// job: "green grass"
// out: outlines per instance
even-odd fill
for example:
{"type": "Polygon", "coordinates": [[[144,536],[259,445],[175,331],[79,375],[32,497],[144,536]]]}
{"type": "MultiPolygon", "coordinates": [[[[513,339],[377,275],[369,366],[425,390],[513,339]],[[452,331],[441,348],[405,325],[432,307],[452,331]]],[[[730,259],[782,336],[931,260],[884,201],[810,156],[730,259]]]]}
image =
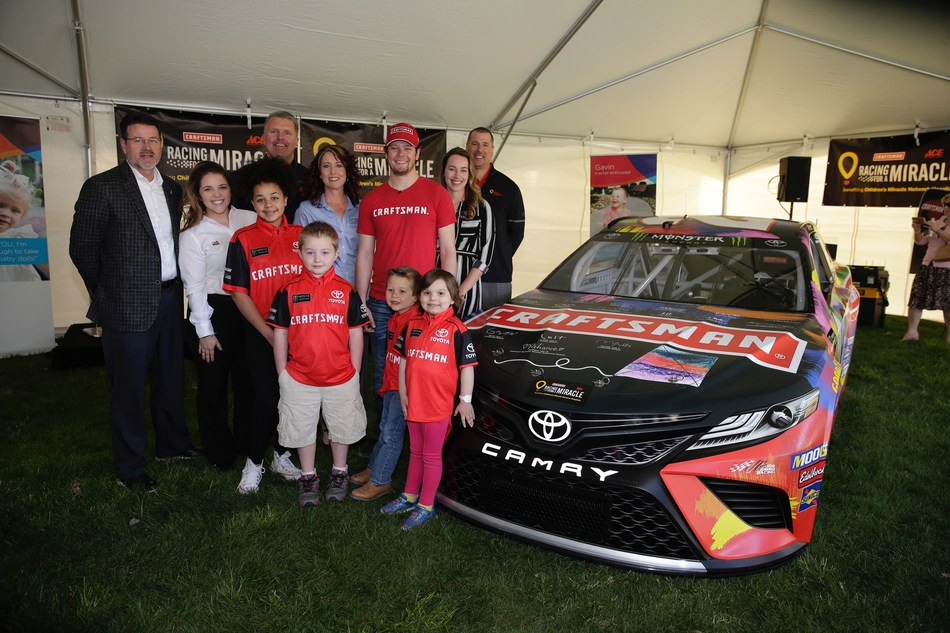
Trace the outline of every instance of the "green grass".
{"type": "MultiPolygon", "coordinates": [[[[149,471],[161,484],[156,494],[131,493],[115,484],[106,415],[106,383],[102,368],[55,371],[43,356],[0,359],[0,628],[10,631],[416,631],[877,631],[945,631],[950,629],[950,518],[947,457],[950,451],[950,349],[942,341],[942,324],[923,323],[920,343],[899,343],[906,320],[888,316],[886,328],[859,328],[851,372],[831,443],[813,544],[791,563],[767,573],[722,580],[671,578],[586,563],[481,530],[443,513],[435,522],[408,535],[399,531],[399,520],[380,516],[379,503],[327,505],[308,511],[296,510],[294,485],[267,474],[258,495],[244,497],[233,491],[240,473],[220,473],[197,462],[150,462],[149,471]]],[[[352,452],[351,468],[363,468],[370,447],[361,445],[352,452]]],[[[325,474],[329,455],[323,450],[318,465],[325,474]]]]}

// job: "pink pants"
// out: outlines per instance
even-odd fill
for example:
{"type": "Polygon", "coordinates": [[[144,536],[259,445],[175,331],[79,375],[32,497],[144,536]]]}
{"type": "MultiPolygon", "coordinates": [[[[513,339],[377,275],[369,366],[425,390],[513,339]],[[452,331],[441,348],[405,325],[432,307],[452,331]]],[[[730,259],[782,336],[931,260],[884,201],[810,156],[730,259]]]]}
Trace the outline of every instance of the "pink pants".
{"type": "Polygon", "coordinates": [[[418,503],[427,506],[433,506],[442,473],[442,450],[451,427],[451,418],[447,417],[443,420],[435,422],[420,422],[408,421],[407,425],[410,439],[410,456],[406,480],[405,493],[419,495],[418,503]]]}

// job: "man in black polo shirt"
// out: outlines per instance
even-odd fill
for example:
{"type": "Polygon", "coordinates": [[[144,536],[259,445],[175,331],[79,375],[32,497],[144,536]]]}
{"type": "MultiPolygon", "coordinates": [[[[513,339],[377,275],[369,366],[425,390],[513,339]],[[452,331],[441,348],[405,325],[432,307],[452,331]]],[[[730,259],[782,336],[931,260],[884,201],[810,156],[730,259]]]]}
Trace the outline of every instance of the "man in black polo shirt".
{"type": "MultiPolygon", "coordinates": [[[[296,160],[299,135],[299,130],[296,117],[288,111],[275,111],[267,117],[264,127],[264,144],[266,156],[279,158],[291,166],[296,177],[296,189],[289,197],[284,214],[289,224],[293,224],[296,211],[304,197],[303,189],[306,182],[307,168],[296,160]]],[[[232,199],[235,207],[248,210],[253,210],[248,192],[244,191],[246,165],[231,174],[233,185],[232,199]]]]}
{"type": "Polygon", "coordinates": [[[470,130],[466,147],[473,160],[476,179],[481,188],[482,196],[490,205],[494,220],[495,232],[495,248],[490,268],[482,278],[482,308],[486,310],[505,303],[511,298],[513,258],[524,237],[525,223],[525,210],[521,192],[517,184],[504,174],[495,169],[492,162],[494,148],[492,132],[483,126],[470,130]]]}

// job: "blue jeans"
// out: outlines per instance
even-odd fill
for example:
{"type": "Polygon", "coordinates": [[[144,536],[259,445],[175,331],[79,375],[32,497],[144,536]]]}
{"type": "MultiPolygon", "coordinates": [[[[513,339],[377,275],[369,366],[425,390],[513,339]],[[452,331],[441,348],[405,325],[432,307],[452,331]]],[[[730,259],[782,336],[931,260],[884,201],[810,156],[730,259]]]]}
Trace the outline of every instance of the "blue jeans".
{"type": "Polygon", "coordinates": [[[372,450],[368,465],[372,472],[370,481],[377,485],[391,484],[392,476],[402,451],[406,426],[406,420],[403,415],[398,391],[386,391],[383,397],[383,403],[378,438],[372,450]]]}
{"type": "Polygon", "coordinates": [[[373,393],[378,394],[382,386],[382,382],[385,365],[387,348],[387,331],[389,319],[394,313],[385,301],[369,297],[366,302],[375,324],[375,329],[370,335],[370,344],[374,370],[373,393]]]}

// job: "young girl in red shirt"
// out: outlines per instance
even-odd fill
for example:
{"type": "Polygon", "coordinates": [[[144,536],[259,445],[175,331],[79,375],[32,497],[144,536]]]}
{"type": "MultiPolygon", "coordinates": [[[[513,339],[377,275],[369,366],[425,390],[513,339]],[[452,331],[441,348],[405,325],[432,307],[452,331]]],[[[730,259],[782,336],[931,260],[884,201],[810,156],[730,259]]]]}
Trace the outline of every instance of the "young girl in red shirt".
{"type": "Polygon", "coordinates": [[[436,493],[442,474],[442,448],[450,430],[453,413],[459,416],[463,425],[473,426],[474,412],[471,402],[474,385],[474,367],[477,362],[470,335],[456,313],[461,306],[458,284],[453,274],[434,268],[421,278],[419,298],[423,313],[407,322],[395,346],[396,353],[400,355],[399,380],[400,401],[406,418],[410,441],[410,455],[405,490],[401,496],[381,508],[383,514],[411,513],[402,526],[402,530],[410,530],[431,520],[435,515],[434,505],[436,493]],[[457,407],[455,396],[460,385],[460,393],[457,407]]]}

